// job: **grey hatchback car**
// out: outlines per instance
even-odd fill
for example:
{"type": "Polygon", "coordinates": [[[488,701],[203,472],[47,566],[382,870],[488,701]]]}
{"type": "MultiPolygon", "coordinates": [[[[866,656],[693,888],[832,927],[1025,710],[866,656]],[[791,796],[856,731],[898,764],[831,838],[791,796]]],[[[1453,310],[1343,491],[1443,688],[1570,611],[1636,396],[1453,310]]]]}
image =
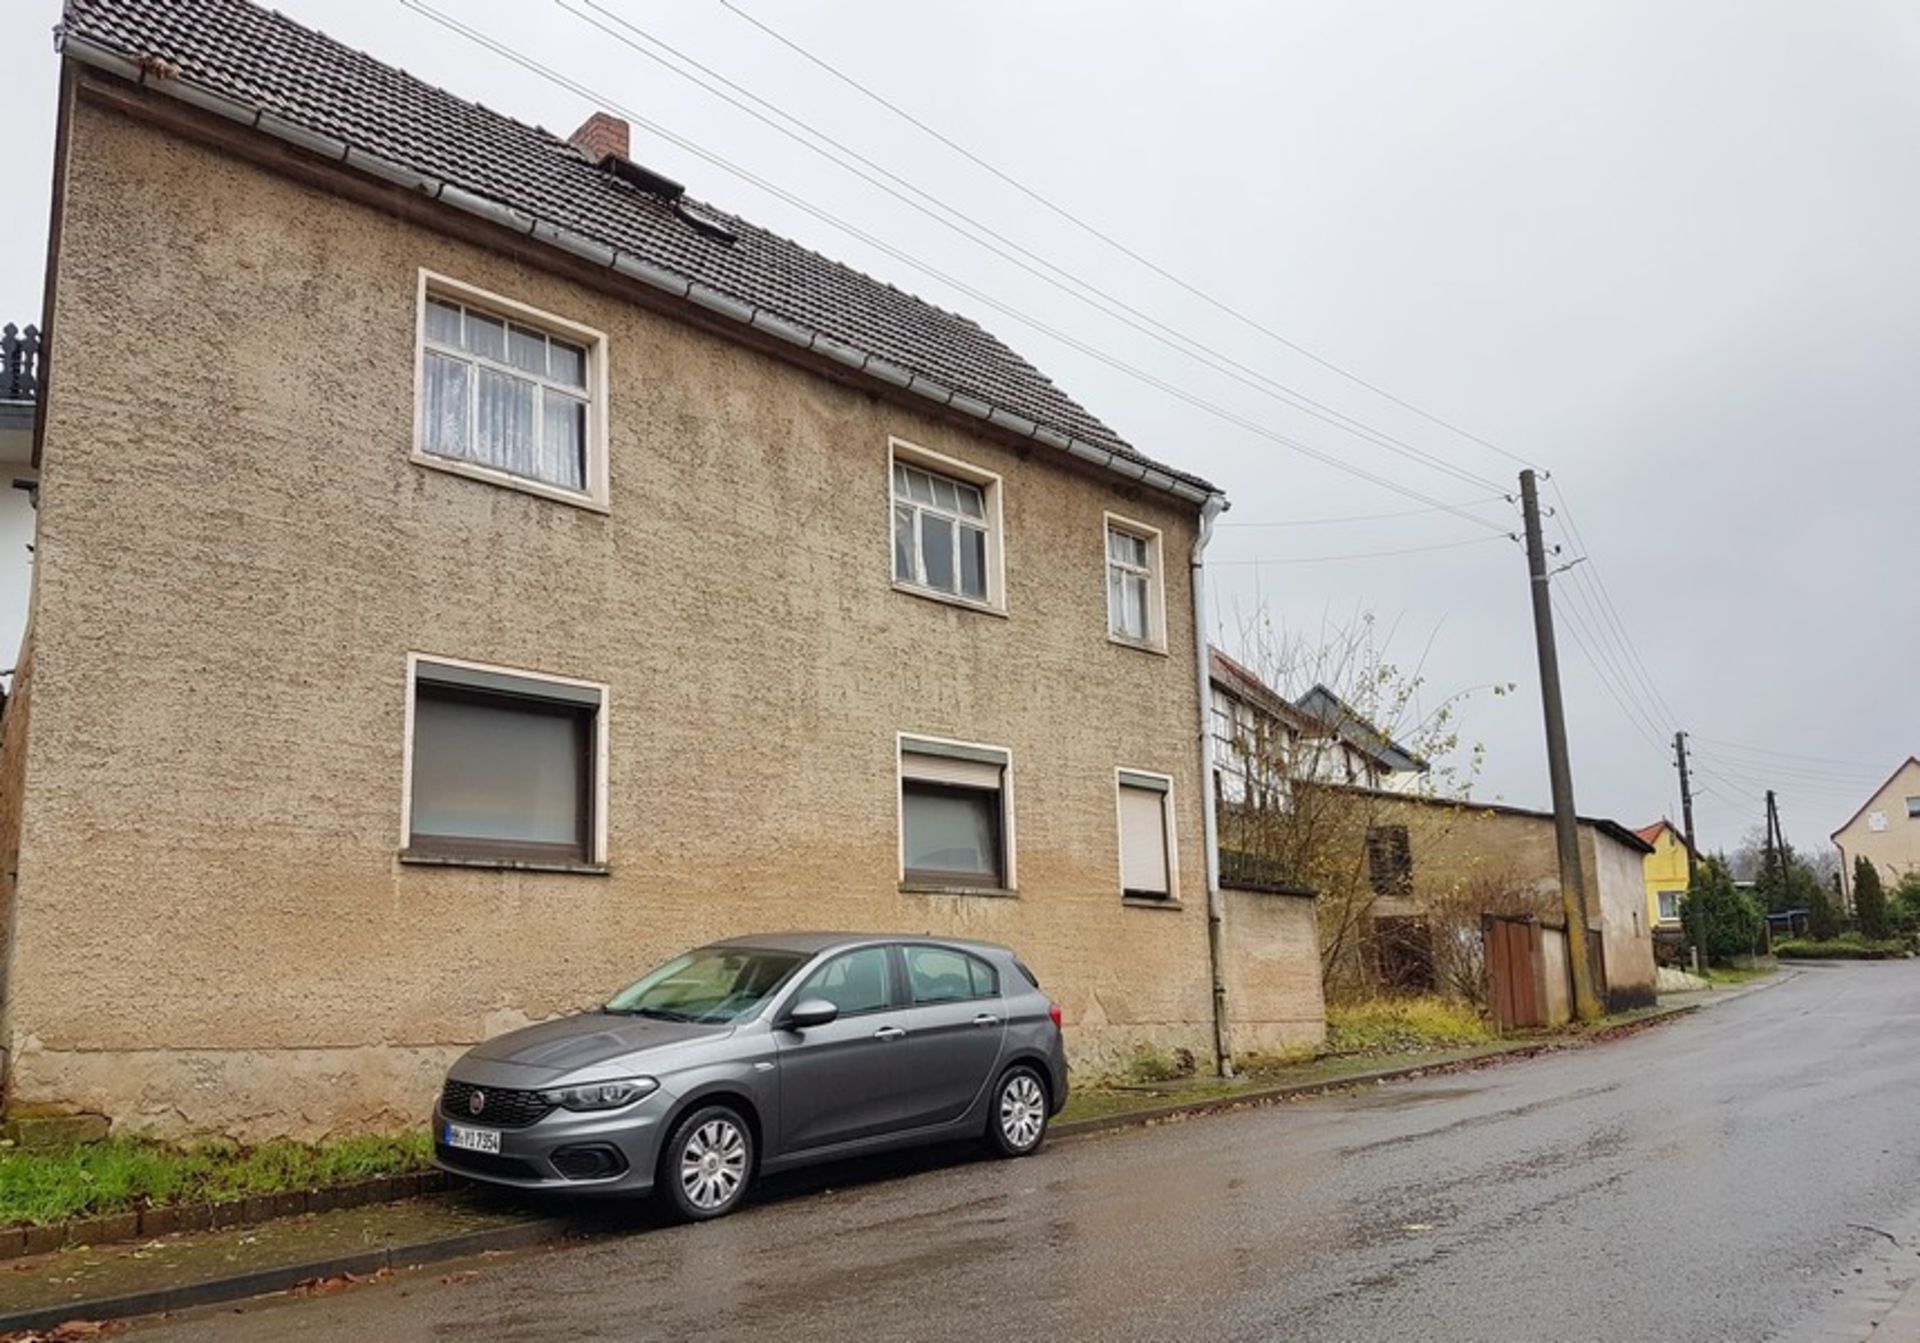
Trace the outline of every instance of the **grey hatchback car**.
{"type": "Polygon", "coordinates": [[[706,1220],[733,1211],[756,1176],[804,1164],[921,1143],[976,1136],[1004,1157],[1026,1156],[1038,1148],[1069,1090],[1059,1011],[1010,949],[982,942],[878,935],[783,933],[721,941],[676,957],[593,1010],[518,1030],[474,1047],[450,1068],[435,1115],[436,1163],[461,1176],[522,1188],[621,1194],[657,1192],[684,1218],[706,1220]]]}

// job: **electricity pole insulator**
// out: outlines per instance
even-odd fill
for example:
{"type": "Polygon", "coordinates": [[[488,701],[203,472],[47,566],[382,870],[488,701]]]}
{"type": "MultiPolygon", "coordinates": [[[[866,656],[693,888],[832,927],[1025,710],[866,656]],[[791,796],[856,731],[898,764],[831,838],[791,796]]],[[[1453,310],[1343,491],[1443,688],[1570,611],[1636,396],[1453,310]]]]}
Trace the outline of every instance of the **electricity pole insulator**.
{"type": "Polygon", "coordinates": [[[1589,957],[1585,885],[1566,736],[1564,710],[1554,635],[1549,584],[1535,473],[1530,468],[1519,473],[1547,746],[1563,911],[1567,927],[1568,959],[1572,970],[1574,1009],[1579,1020],[1595,1020],[1600,1014],[1589,957]]]}

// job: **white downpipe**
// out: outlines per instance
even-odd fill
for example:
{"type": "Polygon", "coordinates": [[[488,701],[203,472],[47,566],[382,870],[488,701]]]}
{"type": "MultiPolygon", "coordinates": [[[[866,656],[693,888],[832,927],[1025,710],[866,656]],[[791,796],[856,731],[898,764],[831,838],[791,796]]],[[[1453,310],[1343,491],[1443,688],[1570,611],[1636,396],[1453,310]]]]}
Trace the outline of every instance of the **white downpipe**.
{"type": "Polygon", "coordinates": [[[1221,891],[1214,775],[1210,654],[1205,615],[1207,609],[1204,558],[1217,517],[1229,507],[1224,494],[1212,493],[1202,503],[1199,531],[1192,550],[1190,569],[1199,714],[1204,861],[1207,887],[1207,930],[1216,1067],[1222,1077],[1234,1076],[1229,1042],[1228,1007],[1224,968],[1224,898],[1221,891]]]}

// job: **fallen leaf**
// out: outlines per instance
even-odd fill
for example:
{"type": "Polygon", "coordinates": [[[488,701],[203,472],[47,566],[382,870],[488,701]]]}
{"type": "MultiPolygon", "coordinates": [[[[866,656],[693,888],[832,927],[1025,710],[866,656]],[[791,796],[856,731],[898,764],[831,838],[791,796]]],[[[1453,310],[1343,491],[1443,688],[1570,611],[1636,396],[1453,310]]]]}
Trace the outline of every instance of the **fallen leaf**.
{"type": "Polygon", "coordinates": [[[469,1270],[443,1276],[438,1281],[444,1285],[455,1285],[469,1283],[478,1279],[479,1275],[476,1271],[469,1270]]]}
{"type": "Polygon", "coordinates": [[[1431,1224],[1420,1222],[1403,1223],[1402,1230],[1408,1232],[1425,1232],[1433,1229],[1431,1224]]]}

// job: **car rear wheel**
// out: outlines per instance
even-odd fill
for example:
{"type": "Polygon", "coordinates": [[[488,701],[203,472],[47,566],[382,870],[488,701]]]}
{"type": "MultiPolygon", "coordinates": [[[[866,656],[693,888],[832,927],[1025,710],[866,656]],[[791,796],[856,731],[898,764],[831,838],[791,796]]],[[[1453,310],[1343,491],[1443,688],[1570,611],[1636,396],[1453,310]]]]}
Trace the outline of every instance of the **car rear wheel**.
{"type": "Polygon", "coordinates": [[[738,1112],[725,1105],[710,1105],[692,1112],[675,1127],[663,1152],[659,1182],[673,1211],[686,1220],[709,1220],[731,1213],[745,1196],[754,1168],[751,1130],[738,1112]]]}
{"type": "Polygon", "coordinates": [[[1030,1066],[1021,1063],[1004,1072],[996,1085],[988,1117],[987,1144],[995,1154],[1010,1158],[1026,1156],[1037,1150],[1044,1139],[1049,1121],[1047,1092],[1038,1072],[1030,1066]]]}

